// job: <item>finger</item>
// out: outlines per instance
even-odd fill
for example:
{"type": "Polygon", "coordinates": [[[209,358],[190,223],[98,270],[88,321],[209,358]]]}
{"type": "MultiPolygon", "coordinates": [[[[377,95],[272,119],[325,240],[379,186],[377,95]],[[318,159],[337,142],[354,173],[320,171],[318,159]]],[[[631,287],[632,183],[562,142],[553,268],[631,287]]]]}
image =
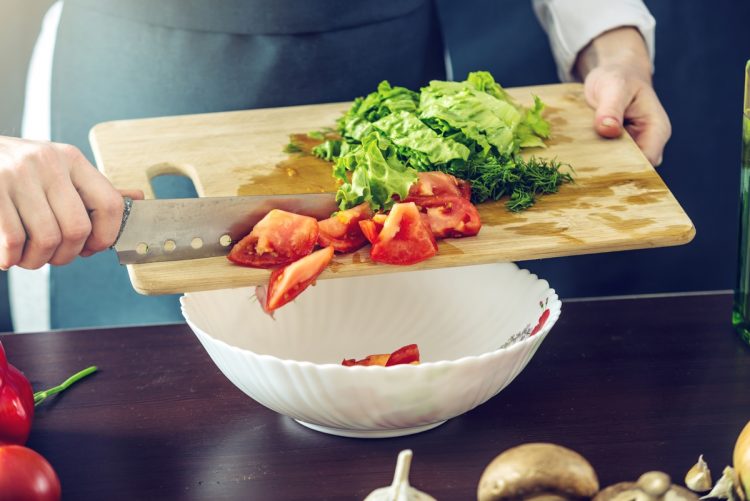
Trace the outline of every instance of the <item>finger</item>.
{"type": "Polygon", "coordinates": [[[19,263],[21,259],[26,238],[26,234],[16,208],[8,196],[0,197],[0,269],[6,270],[19,263]]]}
{"type": "Polygon", "coordinates": [[[82,200],[84,205],[89,212],[92,225],[91,232],[83,247],[84,255],[89,255],[107,249],[114,243],[120,228],[124,206],[122,195],[118,192],[104,176],[81,155],[71,170],[71,179],[82,200]]]}
{"type": "Polygon", "coordinates": [[[28,269],[37,269],[50,261],[61,241],[61,233],[57,221],[44,192],[38,185],[30,185],[16,192],[16,196],[13,200],[18,210],[18,214],[25,229],[27,237],[22,256],[17,266],[28,269]]]}
{"type": "Polygon", "coordinates": [[[92,224],[80,196],[71,183],[60,183],[47,191],[47,199],[56,218],[61,234],[61,242],[50,260],[50,264],[61,265],[69,263],[80,253],[91,231],[92,224]]]}
{"type": "Polygon", "coordinates": [[[663,127],[658,124],[650,123],[636,123],[626,126],[627,129],[644,155],[653,166],[658,166],[662,163],[664,146],[669,138],[669,134],[663,127]]]}
{"type": "Polygon", "coordinates": [[[597,133],[602,136],[608,138],[614,138],[618,137],[622,134],[625,111],[632,101],[633,96],[624,82],[616,78],[601,79],[598,87],[593,95],[593,101],[592,105],[595,109],[594,127],[597,133]]]}
{"type": "Polygon", "coordinates": [[[143,190],[133,189],[118,189],[119,193],[123,196],[127,196],[134,200],[141,200],[145,199],[143,190]]]}
{"type": "Polygon", "coordinates": [[[651,164],[657,166],[662,163],[663,151],[667,142],[671,136],[671,125],[668,117],[655,95],[648,94],[634,102],[634,109],[645,111],[634,119],[632,124],[627,126],[628,131],[651,164]]]}

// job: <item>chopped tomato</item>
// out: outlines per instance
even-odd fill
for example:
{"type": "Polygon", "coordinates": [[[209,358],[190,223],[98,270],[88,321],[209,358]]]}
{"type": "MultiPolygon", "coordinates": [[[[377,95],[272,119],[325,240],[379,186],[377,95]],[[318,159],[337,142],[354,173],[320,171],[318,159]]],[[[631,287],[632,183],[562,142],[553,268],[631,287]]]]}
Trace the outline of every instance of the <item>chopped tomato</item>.
{"type": "Polygon", "coordinates": [[[369,355],[363,359],[359,360],[353,359],[344,359],[341,365],[348,366],[371,366],[375,365],[380,366],[390,366],[402,364],[419,364],[420,360],[419,350],[416,344],[411,344],[398,349],[392,353],[369,355]]]}
{"type": "Polygon", "coordinates": [[[268,268],[285,265],[295,261],[311,253],[318,239],[318,222],[313,218],[275,209],[269,212],[265,217],[254,226],[252,231],[235,245],[228,255],[229,259],[237,264],[259,268],[268,268]]]}
{"type": "Polygon", "coordinates": [[[391,354],[383,354],[369,355],[363,359],[359,360],[353,359],[344,359],[341,365],[350,366],[358,365],[365,366],[373,366],[371,365],[385,366],[391,354]]]}
{"type": "Polygon", "coordinates": [[[393,352],[388,359],[385,365],[390,366],[404,364],[410,364],[415,362],[419,363],[420,357],[418,346],[415,344],[411,344],[398,349],[393,352]]]}
{"type": "Polygon", "coordinates": [[[428,226],[424,222],[415,203],[396,203],[388,215],[382,228],[372,246],[370,254],[373,261],[398,265],[409,265],[417,263],[434,256],[437,252],[437,245],[434,237],[428,226]]]}
{"type": "Polygon", "coordinates": [[[375,242],[387,218],[387,215],[383,213],[378,213],[368,220],[363,220],[358,223],[366,239],[371,243],[375,242]]]}
{"type": "Polygon", "coordinates": [[[481,227],[481,222],[479,213],[475,206],[465,199],[458,197],[430,197],[422,199],[417,203],[427,216],[432,233],[437,238],[472,236],[477,235],[481,227]]]}
{"type": "Polygon", "coordinates": [[[311,285],[330,262],[334,253],[334,246],[329,246],[306,256],[282,268],[275,269],[272,273],[267,287],[259,286],[256,290],[256,295],[267,313],[271,313],[294,299],[310,285],[311,285]]]}
{"type": "Polygon", "coordinates": [[[381,212],[374,215],[372,218],[373,221],[382,227],[382,225],[384,225],[387,218],[387,214],[381,212]]]}
{"type": "Polygon", "coordinates": [[[372,210],[367,202],[353,208],[338,212],[329,218],[318,222],[319,228],[319,233],[318,242],[321,247],[333,246],[335,251],[344,253],[347,252],[352,252],[360,248],[366,244],[367,240],[359,224],[360,221],[368,219],[372,217],[372,210]]]}
{"type": "Polygon", "coordinates": [[[464,180],[460,180],[449,174],[436,171],[418,173],[418,181],[410,187],[408,196],[404,201],[414,201],[423,197],[444,196],[449,196],[462,197],[470,199],[471,193],[471,186],[469,182],[464,180]]]}
{"type": "Polygon", "coordinates": [[[379,233],[382,228],[382,225],[378,225],[374,220],[370,219],[368,220],[364,220],[359,222],[360,228],[364,236],[370,243],[374,243],[377,239],[379,233]]]}

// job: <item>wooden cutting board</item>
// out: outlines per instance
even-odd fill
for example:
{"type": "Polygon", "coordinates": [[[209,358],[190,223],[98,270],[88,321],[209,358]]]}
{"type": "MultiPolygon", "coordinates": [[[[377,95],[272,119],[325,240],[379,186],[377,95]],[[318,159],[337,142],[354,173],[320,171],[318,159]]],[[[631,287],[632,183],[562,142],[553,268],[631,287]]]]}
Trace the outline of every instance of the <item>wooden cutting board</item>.
{"type": "MultiPolygon", "coordinates": [[[[526,154],[555,158],[574,167],[576,183],[562,186],[559,193],[540,197],[535,207],[517,214],[506,210],[504,200],[479,205],[483,226],[478,237],[441,240],[437,256],[409,268],[372,263],[369,258],[369,246],[357,252],[338,256],[320,279],[495,262],[525,260],[684,244],[694,238],[694,226],[670,191],[628,135],[615,140],[599,138],[592,128],[593,112],[587,105],[579,83],[507,89],[521,104],[530,105],[534,93],[547,104],[545,115],[553,127],[547,149],[528,150],[526,154]]],[[[139,188],[152,198],[151,177],[174,172],[192,178],[199,196],[298,193],[336,191],[328,162],[283,151],[291,135],[333,126],[349,103],[328,104],[120,121],[100,123],[91,130],[90,139],[99,168],[118,188],[139,188]]],[[[268,280],[269,271],[235,266],[223,257],[128,266],[133,288],[144,294],[162,294],[256,285],[268,280]]]]}

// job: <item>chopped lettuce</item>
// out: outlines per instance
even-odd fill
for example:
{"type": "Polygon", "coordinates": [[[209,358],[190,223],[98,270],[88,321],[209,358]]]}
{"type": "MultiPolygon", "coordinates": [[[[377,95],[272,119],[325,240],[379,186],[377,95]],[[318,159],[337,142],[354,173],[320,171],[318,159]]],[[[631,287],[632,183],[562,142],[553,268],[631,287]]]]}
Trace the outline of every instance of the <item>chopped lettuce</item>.
{"type": "Polygon", "coordinates": [[[550,134],[550,126],[548,122],[542,118],[541,114],[544,108],[544,104],[538,96],[534,96],[534,106],[526,111],[520,124],[517,131],[519,140],[519,144],[521,148],[532,147],[545,147],[542,138],[548,138],[550,134]]]}
{"type": "Polygon", "coordinates": [[[403,111],[384,116],[372,125],[388,137],[395,145],[423,153],[431,164],[445,164],[456,159],[467,160],[470,152],[467,147],[450,138],[442,137],[420,120],[416,115],[403,111]]]}
{"type": "Polygon", "coordinates": [[[382,81],[378,86],[377,90],[364,97],[356,98],[350,110],[338,121],[339,129],[345,137],[360,140],[365,134],[362,130],[367,128],[367,124],[375,121],[391,113],[402,111],[415,113],[419,100],[419,94],[406,88],[397,86],[393,87],[386,81],[382,81]],[[356,134],[350,136],[350,132],[356,134]]]}
{"type": "Polygon", "coordinates": [[[536,194],[554,192],[561,183],[573,181],[570,173],[559,173],[560,163],[537,159],[524,160],[519,154],[522,148],[545,147],[544,140],[550,136],[550,124],[541,116],[545,105],[534,95],[534,105],[527,109],[515,103],[489,72],[471,72],[464,82],[433,81],[417,92],[382,81],[375,91],[364,97],[357,98],[337,124],[341,140],[327,140],[312,151],[319,157],[334,161],[333,175],[342,182],[336,198],[343,210],[367,201],[374,210],[390,208],[396,198],[404,198],[417,178],[416,171],[440,170],[472,182],[472,199],[476,202],[510,196],[508,207],[512,210],[521,210],[533,204],[536,194]]]}
{"type": "Polygon", "coordinates": [[[334,176],[343,182],[335,197],[342,210],[368,201],[373,209],[389,209],[394,203],[394,195],[406,199],[410,186],[417,181],[417,171],[407,166],[398,159],[395,147],[391,141],[377,132],[373,132],[363,138],[360,146],[351,149],[337,159],[334,165],[334,176]],[[348,177],[347,173],[351,173],[351,181],[348,177]]]}

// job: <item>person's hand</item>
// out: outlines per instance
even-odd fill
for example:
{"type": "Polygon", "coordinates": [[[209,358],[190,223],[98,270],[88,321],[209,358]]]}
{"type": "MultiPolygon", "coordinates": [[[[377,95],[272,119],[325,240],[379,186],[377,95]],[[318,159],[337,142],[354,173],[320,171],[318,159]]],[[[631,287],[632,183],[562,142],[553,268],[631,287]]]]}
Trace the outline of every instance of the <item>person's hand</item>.
{"type": "Polygon", "coordinates": [[[64,144],[32,141],[0,136],[0,269],[7,269],[15,265],[29,269],[36,269],[47,263],[58,265],[69,263],[78,255],[88,256],[108,248],[114,243],[118,233],[124,208],[122,195],[137,199],[144,198],[141,191],[118,191],[109,182],[84,156],[76,147],[64,144]]]}
{"type": "Polygon", "coordinates": [[[601,136],[611,138],[620,136],[624,128],[628,131],[649,161],[655,166],[661,164],[664,147],[671,135],[671,123],[652,86],[651,79],[652,69],[645,43],[636,29],[627,27],[613,30],[600,35],[579,53],[576,65],[577,72],[584,80],[584,91],[587,102],[595,111],[594,127],[601,136]]]}

